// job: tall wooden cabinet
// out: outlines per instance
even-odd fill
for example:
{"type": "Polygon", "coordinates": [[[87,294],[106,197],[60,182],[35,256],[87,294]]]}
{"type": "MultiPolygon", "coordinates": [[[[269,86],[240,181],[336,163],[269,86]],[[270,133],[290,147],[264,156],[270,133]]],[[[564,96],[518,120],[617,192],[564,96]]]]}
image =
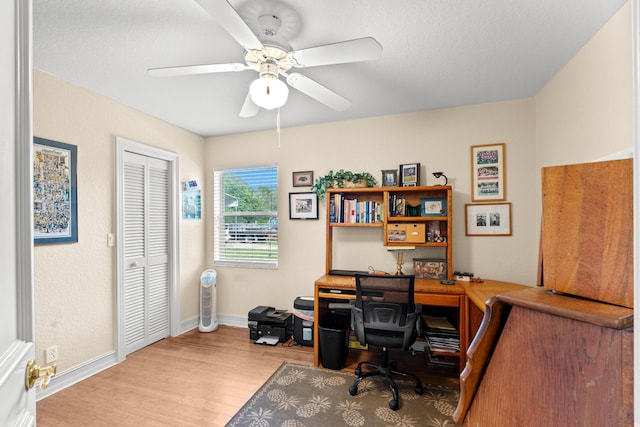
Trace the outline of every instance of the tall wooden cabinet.
{"type": "Polygon", "coordinates": [[[467,426],[502,425],[600,427],[633,426],[633,160],[611,161],[543,168],[543,217],[540,262],[542,287],[501,294],[488,303],[480,328],[467,352],[467,363],[460,377],[461,393],[454,420],[467,426]]]}
{"type": "Polygon", "coordinates": [[[447,280],[453,278],[452,239],[452,186],[418,186],[413,187],[349,188],[336,188],[328,190],[326,196],[326,272],[329,273],[333,267],[333,229],[339,227],[371,227],[382,228],[383,232],[381,244],[391,247],[432,247],[441,249],[439,257],[447,262],[447,280]]]}

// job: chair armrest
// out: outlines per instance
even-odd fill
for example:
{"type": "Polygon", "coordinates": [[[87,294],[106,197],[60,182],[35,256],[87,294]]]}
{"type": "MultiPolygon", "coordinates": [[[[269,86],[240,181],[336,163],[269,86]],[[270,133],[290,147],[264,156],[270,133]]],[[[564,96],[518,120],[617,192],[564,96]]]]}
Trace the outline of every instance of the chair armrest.
{"type": "Polygon", "coordinates": [[[361,345],[365,345],[366,343],[364,325],[364,321],[363,310],[355,305],[354,301],[350,301],[351,315],[351,326],[354,331],[356,336],[358,340],[361,345]]]}
{"type": "Polygon", "coordinates": [[[416,327],[418,337],[423,335],[422,311],[422,304],[416,304],[415,307],[415,313],[419,315],[418,316],[416,320],[416,327]]]}

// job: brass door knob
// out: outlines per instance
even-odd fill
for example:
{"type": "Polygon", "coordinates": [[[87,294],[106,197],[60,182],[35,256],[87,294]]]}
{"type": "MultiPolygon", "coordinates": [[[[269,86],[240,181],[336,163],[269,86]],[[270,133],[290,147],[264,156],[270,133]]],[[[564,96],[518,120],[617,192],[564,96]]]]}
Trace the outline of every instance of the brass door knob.
{"type": "Polygon", "coordinates": [[[57,370],[57,366],[55,363],[45,366],[39,366],[32,360],[30,360],[27,365],[25,383],[26,388],[29,389],[33,388],[37,379],[42,378],[41,388],[44,390],[47,387],[50,380],[56,374],[57,370]]]}

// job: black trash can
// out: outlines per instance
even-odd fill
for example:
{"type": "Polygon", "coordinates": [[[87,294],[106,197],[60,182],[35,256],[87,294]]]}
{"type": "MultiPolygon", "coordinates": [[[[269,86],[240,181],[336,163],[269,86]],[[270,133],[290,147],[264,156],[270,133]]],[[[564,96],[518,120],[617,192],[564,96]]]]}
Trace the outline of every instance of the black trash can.
{"type": "Polygon", "coordinates": [[[346,310],[335,311],[329,312],[320,323],[318,327],[319,333],[320,359],[323,367],[336,370],[340,370],[344,367],[345,361],[348,351],[348,344],[350,324],[350,312],[346,310]]]}

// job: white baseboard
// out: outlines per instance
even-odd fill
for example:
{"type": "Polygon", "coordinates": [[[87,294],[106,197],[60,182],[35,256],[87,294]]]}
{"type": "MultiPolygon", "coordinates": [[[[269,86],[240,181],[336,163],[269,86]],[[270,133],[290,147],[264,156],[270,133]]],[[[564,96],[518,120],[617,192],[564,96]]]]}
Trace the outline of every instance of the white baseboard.
{"type": "Polygon", "coordinates": [[[40,388],[36,388],[36,402],[81,381],[117,364],[117,359],[116,352],[113,351],[56,374],[50,381],[47,388],[43,390],[40,388]]]}
{"type": "MultiPolygon", "coordinates": [[[[102,371],[118,364],[116,351],[113,351],[68,369],[55,375],[51,380],[47,388],[43,390],[39,388],[36,391],[36,401],[43,399],[96,374],[102,371]]],[[[218,324],[236,327],[248,328],[248,318],[240,316],[218,315],[218,324]]],[[[180,329],[182,334],[198,327],[199,323],[199,316],[188,320],[181,323],[180,329]]]]}
{"type": "Polygon", "coordinates": [[[218,315],[219,324],[236,327],[248,328],[248,317],[240,316],[222,315],[218,315]]]}
{"type": "MultiPolygon", "coordinates": [[[[248,328],[248,317],[227,315],[221,314],[223,315],[217,315],[218,324],[223,325],[235,327],[248,328]]],[[[198,328],[199,324],[199,317],[195,317],[181,323],[180,334],[185,333],[193,329],[198,328]]]]}

